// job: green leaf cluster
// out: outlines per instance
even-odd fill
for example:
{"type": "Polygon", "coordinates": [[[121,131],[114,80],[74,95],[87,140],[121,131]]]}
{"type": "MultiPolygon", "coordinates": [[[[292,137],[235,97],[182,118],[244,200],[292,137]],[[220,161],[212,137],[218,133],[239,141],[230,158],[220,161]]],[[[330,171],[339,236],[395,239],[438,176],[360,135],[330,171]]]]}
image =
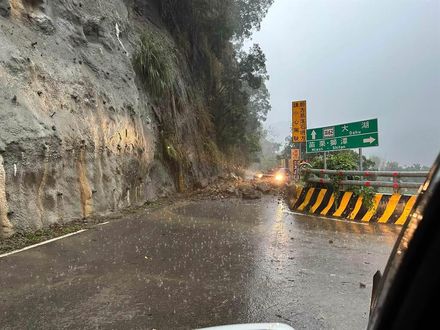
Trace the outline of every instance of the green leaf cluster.
{"type": "Polygon", "coordinates": [[[145,30],[139,41],[139,45],[137,51],[134,55],[133,62],[134,66],[138,73],[140,78],[149,94],[154,98],[158,99],[167,95],[176,89],[177,85],[177,61],[176,52],[168,38],[158,31],[145,30]]]}
{"type": "Polygon", "coordinates": [[[362,197],[362,202],[363,206],[367,208],[367,210],[373,210],[374,206],[374,200],[376,193],[375,189],[371,187],[350,186],[348,190],[353,192],[355,197],[362,197]]]}
{"type": "MultiPolygon", "coordinates": [[[[269,93],[265,85],[268,76],[266,70],[266,58],[261,48],[255,44],[247,53],[241,49],[242,41],[258,28],[273,0],[162,0],[157,2],[160,13],[182,56],[178,59],[190,67],[191,84],[202,98],[213,124],[212,137],[222,152],[241,162],[249,162],[253,160],[260,149],[260,140],[262,136],[262,122],[270,108],[269,93]]],[[[204,121],[206,127],[206,116],[200,116],[204,121]]],[[[166,74],[164,81],[168,81],[166,74]]],[[[166,88],[170,88],[168,83],[166,88]]]]}

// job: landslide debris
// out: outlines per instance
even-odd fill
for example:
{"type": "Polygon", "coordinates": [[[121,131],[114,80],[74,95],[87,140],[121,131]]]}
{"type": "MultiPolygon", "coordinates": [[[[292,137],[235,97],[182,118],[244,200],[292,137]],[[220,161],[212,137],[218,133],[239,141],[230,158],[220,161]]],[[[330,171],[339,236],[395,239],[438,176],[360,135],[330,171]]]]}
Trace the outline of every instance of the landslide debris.
{"type": "Polygon", "coordinates": [[[259,181],[252,179],[247,179],[233,172],[231,172],[225,175],[221,175],[208,182],[207,180],[199,183],[194,191],[189,193],[189,197],[197,197],[213,199],[220,199],[234,197],[241,198],[247,200],[254,200],[262,198],[263,195],[270,195],[268,194],[277,195],[283,190],[278,187],[273,186],[266,182],[259,181]]]}

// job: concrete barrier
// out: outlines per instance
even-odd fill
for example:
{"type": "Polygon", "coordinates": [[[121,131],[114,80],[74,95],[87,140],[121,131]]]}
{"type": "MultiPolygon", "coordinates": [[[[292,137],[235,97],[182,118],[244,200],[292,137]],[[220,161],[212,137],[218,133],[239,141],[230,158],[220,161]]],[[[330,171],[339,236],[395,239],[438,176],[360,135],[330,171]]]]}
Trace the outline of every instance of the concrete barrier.
{"type": "Polygon", "coordinates": [[[365,206],[361,196],[354,196],[353,192],[341,192],[336,201],[332,190],[324,188],[307,187],[305,188],[296,188],[292,194],[292,189],[287,195],[289,206],[293,211],[320,216],[345,219],[360,222],[372,222],[402,225],[406,222],[414,206],[417,196],[402,195],[397,193],[391,195],[385,194],[375,194],[373,202],[373,207],[369,209],[365,206]]]}

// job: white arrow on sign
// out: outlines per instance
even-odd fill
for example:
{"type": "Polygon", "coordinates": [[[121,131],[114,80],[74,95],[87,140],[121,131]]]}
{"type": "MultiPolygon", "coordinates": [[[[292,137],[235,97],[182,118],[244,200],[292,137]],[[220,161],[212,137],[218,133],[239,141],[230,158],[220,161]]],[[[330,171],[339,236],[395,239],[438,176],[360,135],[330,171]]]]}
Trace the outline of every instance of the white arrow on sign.
{"type": "Polygon", "coordinates": [[[373,137],[370,137],[366,139],[363,139],[363,142],[366,143],[372,144],[372,143],[376,141],[377,140],[373,137]]]}
{"type": "Polygon", "coordinates": [[[313,140],[317,139],[316,138],[317,133],[316,133],[314,129],[311,134],[313,140]]]}

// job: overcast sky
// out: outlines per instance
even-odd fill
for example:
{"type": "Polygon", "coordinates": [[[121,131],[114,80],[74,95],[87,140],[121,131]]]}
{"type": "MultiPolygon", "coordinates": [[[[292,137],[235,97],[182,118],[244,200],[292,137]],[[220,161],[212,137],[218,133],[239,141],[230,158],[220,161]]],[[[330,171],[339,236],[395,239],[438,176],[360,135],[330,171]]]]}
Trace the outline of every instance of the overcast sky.
{"type": "Polygon", "coordinates": [[[419,163],[431,165],[440,151],[440,0],[275,0],[259,32],[255,33],[252,41],[260,44],[266,53],[268,70],[271,78],[268,84],[273,110],[269,115],[266,125],[280,142],[290,133],[291,100],[308,100],[308,128],[373,118],[379,118],[380,134],[380,147],[365,149],[365,152],[405,164],[419,163]]]}

